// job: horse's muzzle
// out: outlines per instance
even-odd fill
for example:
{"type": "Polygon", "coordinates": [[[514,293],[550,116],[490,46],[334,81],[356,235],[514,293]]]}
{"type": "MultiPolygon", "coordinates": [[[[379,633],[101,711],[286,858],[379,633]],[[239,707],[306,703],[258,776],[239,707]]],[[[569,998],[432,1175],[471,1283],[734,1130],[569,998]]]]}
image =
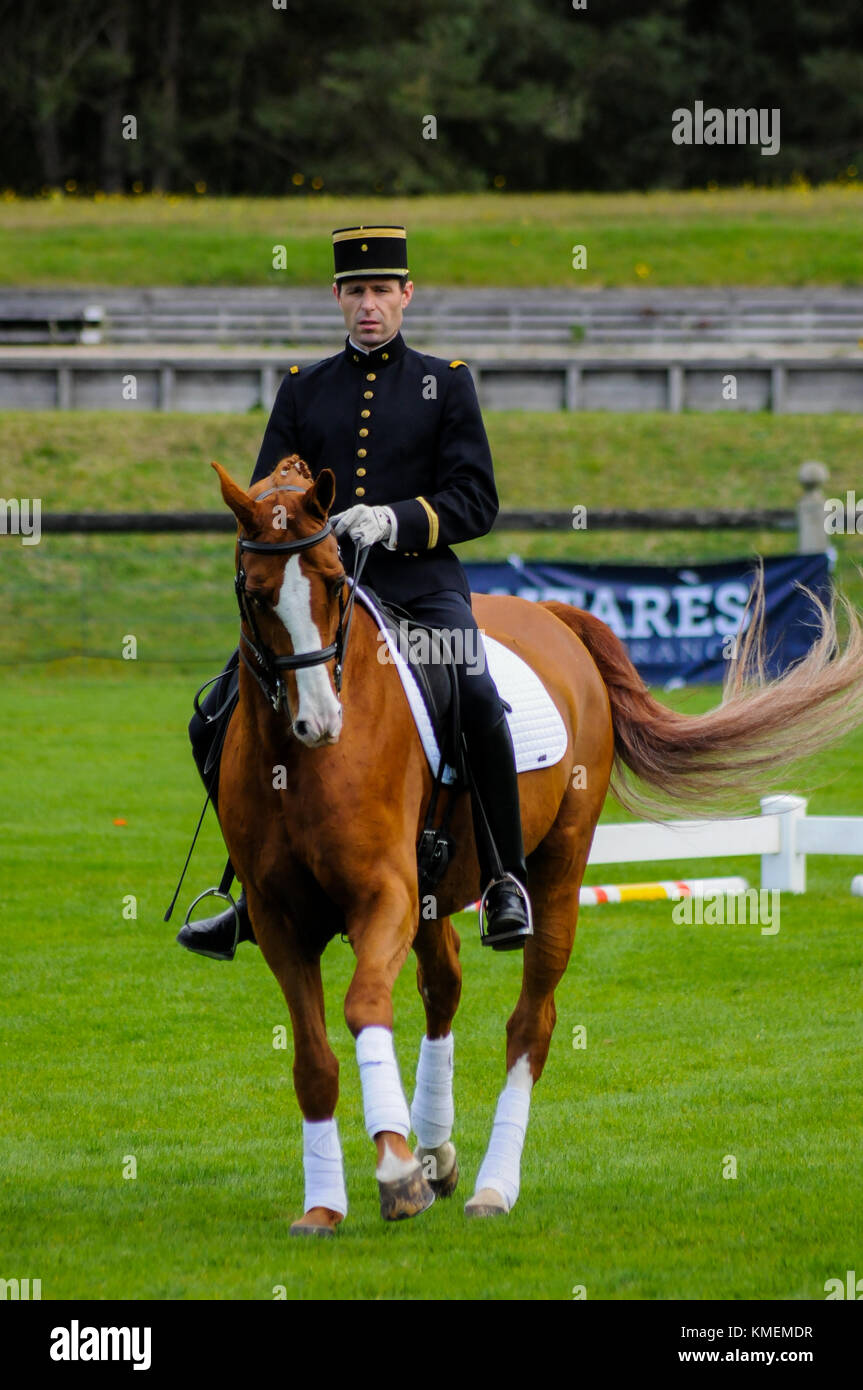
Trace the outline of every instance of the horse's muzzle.
{"type": "Polygon", "coordinates": [[[331,716],[322,726],[318,719],[309,717],[299,718],[293,723],[293,733],[306,747],[313,748],[331,745],[337,742],[340,738],[342,725],[342,710],[339,704],[337,718],[334,722],[331,716]]]}

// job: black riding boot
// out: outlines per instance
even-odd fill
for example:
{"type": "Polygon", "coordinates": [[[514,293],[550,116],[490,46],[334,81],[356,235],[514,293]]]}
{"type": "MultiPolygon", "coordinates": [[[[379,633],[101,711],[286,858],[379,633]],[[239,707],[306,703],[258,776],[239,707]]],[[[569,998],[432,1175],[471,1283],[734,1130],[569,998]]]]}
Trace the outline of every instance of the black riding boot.
{"type": "Polygon", "coordinates": [[[237,916],[230,906],[222,913],[199,921],[186,923],[175,937],[178,943],[192,951],[217,960],[232,961],[238,944],[243,941],[255,941],[246,903],[245,895],[242,891],[236,902],[237,916]]]}
{"type": "MultiPolygon", "coordinates": [[[[175,939],[187,949],[214,959],[232,961],[239,942],[255,940],[246,904],[245,894],[242,890],[236,902],[239,931],[233,909],[229,907],[222,913],[183,926],[175,939]]],[[[218,816],[218,784],[222,734],[221,721],[210,723],[196,712],[189,726],[193,755],[205,788],[209,790],[213,807],[218,816]]],[[[200,704],[203,714],[211,716],[216,713],[238,685],[236,654],[228,664],[222,677],[200,704]]]]}
{"type": "Polygon", "coordinates": [[[497,724],[466,739],[470,767],[485,817],[476,805],[476,798],[472,797],[473,820],[481,873],[481,887],[486,889],[485,905],[488,927],[481,941],[497,950],[520,949],[532,931],[527,894],[527,872],[524,853],[514,752],[506,716],[502,714],[497,724]],[[501,865],[496,863],[489,839],[489,831],[501,865]],[[499,867],[518,882],[521,892],[510,878],[500,876],[499,867]]]}

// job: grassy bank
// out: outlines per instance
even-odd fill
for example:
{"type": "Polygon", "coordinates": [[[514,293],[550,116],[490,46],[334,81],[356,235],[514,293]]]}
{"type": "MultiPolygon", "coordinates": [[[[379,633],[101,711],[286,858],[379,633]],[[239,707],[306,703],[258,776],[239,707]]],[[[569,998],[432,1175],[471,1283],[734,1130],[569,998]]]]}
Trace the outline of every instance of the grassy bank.
{"type": "MultiPolygon", "coordinates": [[[[793,549],[794,535],[759,532],[590,532],[591,507],[667,508],[706,505],[792,507],[798,498],[797,469],[804,458],[819,458],[830,464],[829,496],[860,487],[859,423],[852,416],[780,417],[769,415],[637,415],[486,412],[502,506],[570,509],[579,502],[588,507],[588,530],[544,534],[500,531],[459,548],[464,559],[501,559],[514,552],[528,558],[695,563],[756,553],[777,554],[793,549]]],[[[0,543],[0,583],[14,621],[0,625],[0,662],[87,654],[118,658],[124,635],[136,634],[145,664],[184,661],[219,667],[237,622],[232,585],[233,546],[228,536],[44,536],[38,546],[26,547],[10,536],[0,543]]],[[[0,415],[0,475],[6,497],[42,497],[43,510],[220,510],[223,504],[209,460],[215,457],[244,482],[250,474],[264,427],[264,415],[122,415],[118,413],[8,412],[0,415]]],[[[863,609],[863,580],[855,565],[863,561],[861,537],[837,537],[839,586],[863,609]]]]}
{"type": "Polygon", "coordinates": [[[0,285],[274,285],[325,285],[331,276],[330,231],[343,225],[403,222],[409,229],[410,265],[417,284],[516,287],[857,285],[863,281],[863,189],[855,183],[814,189],[803,183],[793,189],[602,195],[455,195],[397,199],[337,199],[322,195],[272,199],[221,199],[158,196],[83,198],[61,195],[24,201],[9,193],[0,202],[0,285]],[[587,247],[587,269],[572,270],[574,245],[587,247]],[[273,270],[273,247],[287,248],[287,268],[273,270]]]}

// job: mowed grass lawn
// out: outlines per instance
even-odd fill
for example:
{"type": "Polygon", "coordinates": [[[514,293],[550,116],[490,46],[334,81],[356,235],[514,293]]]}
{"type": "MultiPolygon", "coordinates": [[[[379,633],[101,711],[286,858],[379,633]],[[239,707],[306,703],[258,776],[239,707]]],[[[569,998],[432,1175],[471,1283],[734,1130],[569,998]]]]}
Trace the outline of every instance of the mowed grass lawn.
{"type": "MultiPolygon", "coordinates": [[[[291,1079],[291,1052],[273,1048],[274,1028],[288,1021],[280,991],[254,946],[244,946],[231,966],[183,953],[162,918],[201,800],[183,731],[193,682],[130,665],[117,672],[74,664],[7,674],[0,692],[5,754],[0,765],[0,833],[4,849],[2,1054],[6,1079],[0,1157],[0,1263],[5,1277],[41,1278],[43,1298],[271,1299],[280,1284],[291,1299],[569,1299],[580,1284],[590,1299],[823,1299],[825,1281],[859,1266],[861,1235],[860,987],[863,970],[863,903],[848,892],[859,863],[845,858],[812,859],[808,894],[782,898],[780,932],[763,936],[757,926],[675,926],[668,903],[583,910],[571,966],[557,995],[558,1022],[545,1075],[534,1094],[519,1204],[505,1220],[468,1223],[462,1211],[484,1151],[504,1070],[504,1023],[518,993],[520,958],[481,950],[471,916],[461,918],[465,988],[456,1026],[456,1135],[463,1172],[461,1191],[412,1222],[386,1226],[380,1219],[353,1047],[341,1011],[352,959],[338,939],[324,957],[329,1035],[342,1064],[339,1112],[351,1209],[332,1243],[289,1240],[288,1224],[302,1209],[301,1130],[291,1079]],[[127,894],[136,897],[136,920],[122,916],[127,894]],[[586,1028],[587,1048],[571,1045],[578,1025],[586,1028]]],[[[863,734],[814,767],[814,811],[863,814],[863,734]]],[[[395,989],[396,1045],[409,1094],[424,1020],[409,961],[395,989]]],[[[224,853],[211,821],[181,899],[219,877],[224,853]]],[[[705,863],[703,870],[759,877],[756,859],[705,863]]],[[[673,697],[693,710],[714,702],[715,690],[673,697]]],[[[632,865],[625,878],[656,874],[656,867],[632,865]]]]}
{"type": "Polygon", "coordinates": [[[10,189],[0,200],[0,286],[325,285],[332,272],[330,233],[337,226],[403,223],[409,229],[410,267],[417,285],[528,287],[857,285],[862,276],[863,187],[856,180],[815,189],[800,179],[791,188],[612,194],[484,194],[392,198],[336,198],[323,193],[274,199],[144,196],[86,198],[55,193],[39,199],[18,199],[10,189]],[[587,247],[587,269],[573,270],[573,246],[587,247]],[[273,269],[276,246],[286,247],[286,267],[273,269]]]}

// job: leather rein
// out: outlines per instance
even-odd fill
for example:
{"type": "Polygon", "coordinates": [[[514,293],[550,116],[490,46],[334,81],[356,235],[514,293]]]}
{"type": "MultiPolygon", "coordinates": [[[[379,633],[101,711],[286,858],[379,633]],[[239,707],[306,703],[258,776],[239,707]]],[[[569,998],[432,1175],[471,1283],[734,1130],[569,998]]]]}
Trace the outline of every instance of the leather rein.
{"type": "MultiPolygon", "coordinates": [[[[252,638],[241,628],[240,657],[277,713],[289,710],[287,691],[281,672],[305,669],[334,660],[334,683],[337,696],[341,691],[344,658],[350,631],[358,582],[368,555],[369,547],[356,547],[353,574],[347,582],[351,585],[349,597],[345,602],[343,584],[339,592],[339,619],[335,640],[326,647],[315,651],[278,656],[262,639],[246,590],[246,576],[243,564],[243,552],[293,555],[301,553],[319,544],[334,531],[329,518],[320,530],[309,536],[283,542],[260,542],[238,537],[239,552],[235,588],[241,620],[252,631],[252,638]],[[257,669],[246,655],[243,644],[249,649],[257,663],[257,669]]],[[[294,485],[282,485],[270,489],[253,500],[259,501],[280,491],[303,492],[307,490],[294,485]]]]}

